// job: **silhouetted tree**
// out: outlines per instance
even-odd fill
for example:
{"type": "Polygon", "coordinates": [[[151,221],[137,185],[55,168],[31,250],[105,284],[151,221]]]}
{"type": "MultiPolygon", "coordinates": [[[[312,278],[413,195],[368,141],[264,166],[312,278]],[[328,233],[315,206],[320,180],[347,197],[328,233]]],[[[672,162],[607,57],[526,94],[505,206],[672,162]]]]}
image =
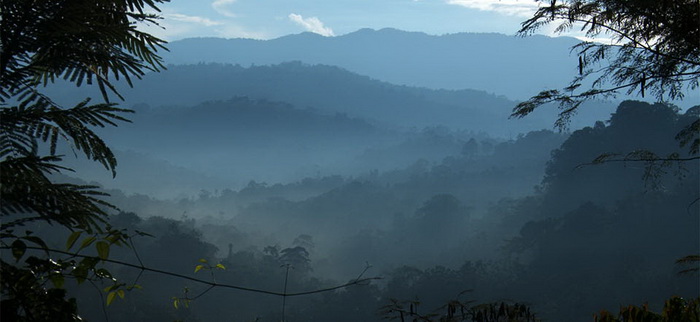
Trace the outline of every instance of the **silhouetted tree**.
{"type": "Polygon", "coordinates": [[[74,245],[82,232],[89,236],[80,244],[82,249],[94,243],[99,257],[68,260],[31,256],[22,264],[13,264],[2,260],[0,267],[2,286],[2,318],[10,320],[78,320],[75,303],[63,298],[63,274],[69,273],[79,281],[100,276],[95,267],[99,260],[108,257],[110,245],[122,245],[127,235],[113,229],[105,222],[106,210],[112,206],[99,198],[104,195],[93,186],[55,183],[48,179],[49,174],[70,170],[59,165],[61,158],[57,153],[58,141],[64,140],[91,160],[97,161],[114,174],[117,162],[111,150],[91,128],[114,126],[120,121],[127,121],[121,114],[129,111],[110,103],[90,105],[88,99],[66,109],[40,93],[39,87],[60,77],[77,85],[96,82],[104,98],[108,102],[108,89],[117,94],[109,78],[124,78],[131,85],[131,77],[140,77],[147,70],[157,70],[162,67],[160,57],[155,53],[165,42],[136,28],[138,23],[156,23],[157,15],[146,12],[159,9],[155,6],[165,0],[34,1],[12,0],[0,3],[0,44],[0,171],[0,207],[3,220],[0,236],[3,248],[10,248],[17,263],[23,258],[29,244],[46,249],[42,236],[16,234],[15,227],[30,222],[45,222],[75,231],[68,242],[68,248],[74,245]],[[44,282],[48,277],[56,288],[48,288],[44,282]],[[41,148],[49,150],[44,155],[41,148]]]}
{"type": "MultiPolygon", "coordinates": [[[[531,19],[524,21],[518,34],[528,35],[549,24],[556,24],[556,32],[563,33],[581,26],[587,37],[610,37],[610,42],[593,40],[580,43],[574,47],[579,57],[578,69],[579,75],[565,89],[543,91],[528,100],[517,105],[512,115],[520,118],[530,113],[536,108],[548,102],[558,102],[561,111],[556,125],[563,127],[582,102],[601,96],[607,96],[623,90],[629,94],[636,93],[644,97],[646,93],[652,94],[658,101],[682,99],[685,91],[697,88],[700,75],[700,44],[700,7],[695,0],[632,1],[628,0],[537,0],[542,4],[531,19]],[[594,78],[591,87],[586,89],[583,80],[594,78]]],[[[695,132],[700,128],[697,121],[694,125],[695,132]]]]}

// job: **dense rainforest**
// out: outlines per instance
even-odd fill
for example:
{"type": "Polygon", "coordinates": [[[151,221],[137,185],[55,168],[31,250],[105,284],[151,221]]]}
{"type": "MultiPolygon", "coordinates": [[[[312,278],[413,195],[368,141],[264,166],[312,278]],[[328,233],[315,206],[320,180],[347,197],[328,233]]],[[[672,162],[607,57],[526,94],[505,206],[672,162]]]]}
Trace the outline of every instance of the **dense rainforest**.
{"type": "MultiPolygon", "coordinates": [[[[408,166],[385,171],[371,171],[351,176],[314,176],[287,183],[250,182],[240,189],[204,190],[186,197],[158,198],[112,190],[112,199],[123,211],[109,219],[114,226],[147,232],[155,237],[136,238],[134,247],[146,265],[190,276],[199,259],[222,264],[227,268],[210,272],[217,282],[280,292],[285,280],[284,263],[291,263],[287,287],[291,292],[318,289],[352,279],[370,265],[367,276],[382,276],[382,280],[333,292],[288,298],[285,313],[287,320],[324,321],[382,320],[381,308],[393,301],[415,302],[423,313],[442,312],[449,301],[525,303],[541,318],[548,320],[588,320],[593,313],[603,309],[614,311],[619,304],[650,303],[655,310],[672,295],[692,297],[697,293],[698,275],[677,273],[684,268],[674,264],[675,260],[693,252],[698,244],[698,165],[692,162],[670,165],[629,162],[590,164],[603,153],[623,153],[645,147],[660,153],[677,150],[673,135],[698,117],[698,106],[683,112],[672,106],[625,100],[608,119],[565,135],[547,130],[534,131],[510,140],[463,137],[445,130],[450,142],[459,142],[459,148],[439,160],[418,159],[408,166]]],[[[280,297],[215,287],[185,308],[176,309],[168,298],[199,294],[206,286],[146,271],[138,280],[145,290],[131,292],[125,301],[116,301],[106,309],[111,320],[211,320],[224,315],[243,321],[280,319],[280,297]]],[[[91,304],[83,305],[85,316],[100,319],[104,313],[94,289],[84,288],[76,297],[91,304]]],[[[138,269],[113,267],[123,279],[137,278],[138,269]]],[[[127,248],[111,255],[118,259],[134,261],[134,252],[127,248]]],[[[202,270],[193,276],[209,278],[202,270]]]]}
{"type": "MultiPolygon", "coordinates": [[[[161,0],[10,1],[0,3],[0,312],[6,321],[587,321],[697,321],[700,317],[700,197],[700,106],[696,98],[700,70],[696,3],[689,0],[648,2],[586,0],[540,3],[517,34],[525,37],[552,23],[560,34],[585,23],[581,30],[589,38],[612,34],[611,43],[540,36],[517,38],[496,34],[430,35],[393,29],[364,29],[340,36],[305,33],[267,40],[198,38],[167,42],[141,29],[159,26],[161,0]],[[574,79],[559,90],[563,79],[574,79]]],[[[291,13],[288,18],[308,27],[321,21],[291,13]]],[[[216,25],[214,21],[164,12],[164,16],[216,25]]],[[[236,1],[214,1],[213,9],[236,1]]]]}

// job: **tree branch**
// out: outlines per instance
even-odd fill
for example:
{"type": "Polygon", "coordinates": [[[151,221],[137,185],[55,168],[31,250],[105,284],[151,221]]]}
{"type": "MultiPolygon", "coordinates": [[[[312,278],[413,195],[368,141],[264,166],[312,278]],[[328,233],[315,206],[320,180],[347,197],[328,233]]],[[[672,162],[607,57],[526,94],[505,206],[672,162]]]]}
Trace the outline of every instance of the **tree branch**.
{"type": "MultiPolygon", "coordinates": [[[[693,65],[700,65],[700,62],[689,60],[679,57],[672,56],[658,51],[651,46],[643,44],[636,39],[626,33],[611,26],[597,21],[594,26],[599,26],[619,35],[621,37],[630,40],[635,46],[635,48],[640,48],[648,51],[656,55],[678,60],[693,65]]],[[[548,18],[552,21],[557,19],[566,20],[570,22],[579,22],[587,24],[591,24],[593,23],[592,19],[590,20],[579,18],[575,18],[569,15],[559,13],[555,13],[548,18]]],[[[522,35],[527,33],[533,29],[537,29],[540,27],[529,23],[529,25],[522,28],[518,33],[522,35]]],[[[594,36],[600,34],[600,32],[592,32],[593,29],[589,29],[588,35],[594,36]]],[[[573,8],[565,8],[570,11],[573,8]]],[[[570,26],[566,29],[570,29],[574,26],[570,26]]],[[[544,14],[540,17],[544,18],[544,14]]],[[[563,33],[562,29],[559,33],[563,33]]]]}
{"type": "Polygon", "coordinates": [[[578,165],[575,169],[581,168],[585,166],[597,165],[605,163],[622,162],[658,162],[656,161],[665,162],[686,162],[696,160],[700,160],[700,156],[693,156],[695,157],[679,158],[651,158],[629,159],[625,158],[621,159],[612,159],[600,160],[582,164],[578,165]]]}
{"type": "MultiPolygon", "coordinates": [[[[162,274],[168,276],[175,277],[191,281],[210,286],[210,288],[218,287],[238,290],[242,291],[289,297],[296,296],[300,296],[313,294],[331,291],[355,285],[362,285],[373,280],[378,280],[383,278],[379,277],[359,278],[361,275],[347,283],[340,285],[308,291],[291,293],[271,291],[229,284],[225,284],[208,281],[180,274],[159,269],[151,268],[142,265],[138,265],[122,261],[110,259],[101,259],[101,261],[115,264],[151,272],[162,274]]],[[[86,258],[93,258],[96,256],[83,255],[61,250],[31,246],[26,246],[27,249],[44,251],[68,255],[75,257],[86,258]]],[[[2,246],[0,249],[12,249],[8,246],[2,246]]]]}

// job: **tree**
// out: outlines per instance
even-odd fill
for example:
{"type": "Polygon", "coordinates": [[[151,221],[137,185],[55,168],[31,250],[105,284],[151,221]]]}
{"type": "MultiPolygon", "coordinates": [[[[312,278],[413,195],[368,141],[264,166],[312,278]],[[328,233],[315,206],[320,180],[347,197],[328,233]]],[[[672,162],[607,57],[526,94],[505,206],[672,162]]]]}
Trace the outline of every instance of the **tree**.
{"type": "MultiPolygon", "coordinates": [[[[628,94],[638,94],[645,98],[647,93],[652,95],[659,101],[683,99],[685,90],[697,90],[700,73],[700,4],[695,0],[538,0],[542,4],[532,18],[523,22],[519,34],[528,36],[547,24],[557,24],[555,31],[560,34],[579,27],[592,40],[581,42],[572,49],[578,53],[578,76],[567,86],[560,90],[545,90],[516,106],[511,116],[524,117],[543,104],[556,102],[561,110],[556,125],[565,128],[569,119],[584,101],[602,97],[608,97],[622,91],[628,94]],[[584,80],[592,81],[589,89],[584,80]],[[601,37],[610,37],[609,42],[601,37]]],[[[696,121],[688,130],[698,132],[700,124],[696,121]]],[[[698,138],[692,142],[697,151],[698,138]]]]}
{"type": "Polygon", "coordinates": [[[68,273],[79,282],[93,278],[104,278],[115,281],[107,298],[124,295],[110,273],[95,265],[108,257],[110,245],[123,245],[129,236],[123,231],[114,229],[106,223],[107,210],[114,207],[100,198],[106,195],[93,186],[52,182],[49,175],[71,170],[60,165],[61,156],[56,153],[59,141],[66,141],[75,153],[80,152],[86,157],[100,163],[115,175],[117,162],[113,153],[92,128],[116,125],[127,120],[122,114],[132,112],[108,101],[110,93],[119,96],[110,78],[123,79],[131,85],[131,77],[139,78],[148,70],[157,71],[163,67],[157,51],[164,48],[164,41],[137,29],[139,23],[155,23],[159,16],[146,12],[168,0],[73,0],[51,1],[8,0],[0,3],[0,130],[0,215],[3,221],[0,227],[0,241],[2,248],[11,249],[15,265],[2,258],[0,272],[2,279],[2,317],[11,320],[78,320],[75,302],[65,299],[65,292],[61,288],[68,273]],[[66,247],[71,249],[81,237],[78,251],[93,245],[98,256],[84,256],[81,260],[50,258],[44,238],[28,232],[21,234],[15,231],[29,222],[54,224],[72,231],[66,247]],[[40,87],[60,78],[79,85],[96,83],[106,103],[91,104],[87,99],[70,108],[64,108],[40,92],[40,87]],[[46,250],[46,256],[30,256],[20,265],[28,248],[28,244],[46,250]],[[53,281],[54,288],[46,287],[45,280],[53,281]]]}
{"type": "MultiPolygon", "coordinates": [[[[658,102],[670,105],[667,101],[684,99],[685,91],[697,90],[700,76],[700,6],[696,0],[550,0],[547,6],[544,0],[536,0],[542,4],[531,19],[524,21],[518,34],[527,35],[548,24],[557,24],[555,31],[561,33],[580,27],[591,40],[582,42],[572,48],[578,55],[578,74],[569,85],[560,90],[546,90],[517,105],[513,110],[512,117],[524,117],[540,106],[549,103],[557,103],[560,110],[555,126],[561,129],[566,127],[570,119],[583,102],[596,98],[613,96],[621,91],[644,96],[650,92],[658,102]],[[591,81],[590,86],[583,81],[591,81]],[[609,37],[608,41],[600,37],[609,37]]],[[[644,161],[650,169],[658,169],[677,163],[700,159],[700,117],[696,116],[674,136],[681,148],[688,147],[687,153],[672,153],[665,156],[646,149],[630,151],[624,155],[605,152],[591,163],[644,161]]]]}
{"type": "MultiPolygon", "coordinates": [[[[584,41],[572,48],[578,55],[578,74],[569,85],[560,90],[546,90],[517,105],[513,110],[512,117],[524,117],[542,105],[549,103],[557,103],[560,110],[555,126],[563,129],[583,102],[600,97],[609,97],[621,91],[645,97],[648,92],[660,103],[683,99],[686,91],[698,90],[700,75],[700,3],[696,0],[535,0],[542,4],[531,18],[523,22],[519,34],[528,35],[549,24],[557,24],[554,32],[563,33],[579,27],[591,41],[584,41]],[[589,86],[583,81],[591,81],[589,86]]],[[[615,159],[616,155],[602,154],[591,163],[641,161],[647,163],[645,175],[673,162],[686,162],[700,159],[700,119],[695,106],[686,112],[692,119],[675,137],[682,147],[689,146],[688,157],[673,152],[664,158],[649,150],[638,150],[630,152],[621,159],[615,159]]],[[[697,262],[698,255],[691,255],[677,261],[682,263],[697,262]]],[[[632,125],[648,127],[647,121],[632,125]]],[[[655,119],[651,121],[664,123],[665,119],[655,119]]],[[[699,197],[688,206],[697,202],[699,197]]]]}

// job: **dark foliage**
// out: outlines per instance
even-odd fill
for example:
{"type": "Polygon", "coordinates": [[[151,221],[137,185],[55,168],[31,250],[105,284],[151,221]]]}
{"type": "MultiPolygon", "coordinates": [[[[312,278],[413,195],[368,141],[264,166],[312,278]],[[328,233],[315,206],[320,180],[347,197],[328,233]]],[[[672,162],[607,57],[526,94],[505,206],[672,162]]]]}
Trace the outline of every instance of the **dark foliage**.
{"type": "Polygon", "coordinates": [[[557,102],[561,111],[556,125],[564,128],[583,101],[612,95],[621,90],[629,94],[636,93],[644,97],[647,92],[660,101],[682,99],[687,90],[697,89],[700,72],[700,47],[697,40],[700,36],[700,8],[694,0],[633,1],[627,0],[539,0],[543,3],[532,18],[523,22],[520,35],[528,35],[549,24],[556,24],[556,31],[562,33],[580,27],[591,38],[611,38],[610,44],[603,41],[588,41],[580,43],[573,48],[579,56],[579,75],[566,87],[561,90],[546,90],[521,103],[514,109],[513,116],[522,117],[529,114],[536,108],[548,102],[557,102]],[[584,81],[588,79],[592,81],[589,89],[584,81]]]}

